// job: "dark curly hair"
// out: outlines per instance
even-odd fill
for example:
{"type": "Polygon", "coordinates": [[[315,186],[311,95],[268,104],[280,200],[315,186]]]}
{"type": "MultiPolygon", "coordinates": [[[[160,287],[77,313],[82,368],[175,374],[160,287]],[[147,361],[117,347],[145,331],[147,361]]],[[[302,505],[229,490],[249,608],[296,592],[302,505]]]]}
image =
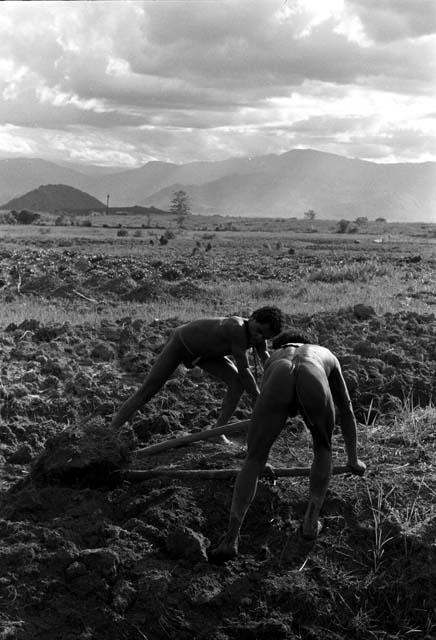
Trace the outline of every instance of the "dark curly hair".
{"type": "Polygon", "coordinates": [[[304,344],[316,344],[317,340],[307,332],[302,331],[298,329],[286,329],[272,340],[271,345],[273,349],[278,349],[283,346],[290,343],[297,344],[301,343],[304,344]]]}
{"type": "Polygon", "coordinates": [[[283,319],[283,315],[282,311],[278,308],[273,306],[264,306],[254,311],[253,311],[250,317],[252,318],[261,324],[268,324],[275,335],[279,334],[282,329],[283,319]]]}

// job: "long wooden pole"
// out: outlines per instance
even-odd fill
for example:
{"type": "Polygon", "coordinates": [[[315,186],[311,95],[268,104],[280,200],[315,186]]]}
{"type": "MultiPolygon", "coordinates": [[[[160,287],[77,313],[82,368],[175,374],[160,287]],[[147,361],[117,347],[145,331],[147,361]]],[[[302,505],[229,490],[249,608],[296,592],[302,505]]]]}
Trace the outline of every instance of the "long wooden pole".
{"type": "MultiPolygon", "coordinates": [[[[133,481],[141,482],[143,480],[162,476],[167,477],[181,479],[195,479],[199,478],[214,479],[227,479],[235,477],[239,473],[240,469],[233,468],[223,469],[200,469],[196,470],[192,469],[166,468],[156,468],[147,470],[135,469],[129,469],[119,472],[122,478],[133,481]]],[[[294,468],[274,468],[272,477],[308,477],[310,473],[310,467],[298,467],[294,468]]],[[[336,475],[352,473],[352,470],[346,465],[340,465],[333,467],[332,474],[336,475]]],[[[266,472],[262,475],[266,477],[271,477],[271,472],[266,472]]]]}
{"type": "Polygon", "coordinates": [[[248,429],[250,422],[250,419],[228,424],[218,427],[196,433],[178,437],[139,449],[135,450],[135,454],[149,455],[173,448],[184,446],[193,442],[212,438],[224,434],[229,434],[248,429]]]}

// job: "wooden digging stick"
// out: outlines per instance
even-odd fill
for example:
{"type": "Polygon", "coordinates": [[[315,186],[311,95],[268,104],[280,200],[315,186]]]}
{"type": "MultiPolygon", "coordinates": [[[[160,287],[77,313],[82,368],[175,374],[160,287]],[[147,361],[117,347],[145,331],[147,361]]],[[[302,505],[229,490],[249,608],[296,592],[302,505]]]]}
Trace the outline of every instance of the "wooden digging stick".
{"type": "MultiPolygon", "coordinates": [[[[162,476],[181,479],[195,479],[199,478],[214,479],[227,479],[235,477],[239,473],[240,469],[231,468],[227,469],[200,469],[196,470],[192,469],[166,468],[157,468],[148,470],[132,469],[122,470],[120,474],[123,479],[140,482],[146,479],[162,476]]],[[[296,468],[274,468],[272,476],[268,471],[261,475],[265,477],[308,477],[310,473],[310,467],[298,467],[296,468]]],[[[332,474],[336,475],[352,473],[351,469],[346,465],[340,465],[333,467],[332,474]]]]}
{"type": "Polygon", "coordinates": [[[228,424],[218,427],[196,433],[178,437],[139,449],[135,450],[135,454],[149,455],[163,451],[172,448],[184,446],[193,442],[207,439],[224,434],[231,434],[248,428],[250,421],[250,419],[228,424]]]}

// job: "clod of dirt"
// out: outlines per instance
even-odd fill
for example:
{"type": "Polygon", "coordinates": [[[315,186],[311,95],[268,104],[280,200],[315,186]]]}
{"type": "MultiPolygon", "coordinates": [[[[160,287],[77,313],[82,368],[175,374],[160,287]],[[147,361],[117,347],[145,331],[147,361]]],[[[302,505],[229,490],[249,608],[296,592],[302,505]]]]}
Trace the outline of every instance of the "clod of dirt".
{"type": "Polygon", "coordinates": [[[103,342],[99,342],[95,344],[91,352],[91,357],[96,360],[107,361],[114,359],[115,353],[113,349],[108,346],[103,342]]]}
{"type": "Polygon", "coordinates": [[[131,451],[137,442],[133,430],[128,426],[119,431],[115,432],[108,427],[100,417],[96,419],[82,426],[69,427],[60,433],[47,440],[45,449],[32,465],[31,474],[35,481],[46,481],[93,486],[103,486],[115,482],[114,473],[128,462],[131,451]]]}
{"type": "Polygon", "coordinates": [[[18,465],[27,464],[31,461],[32,457],[32,449],[27,442],[23,444],[17,450],[8,456],[6,456],[7,461],[11,464],[16,464],[18,465]]]}
{"type": "Polygon", "coordinates": [[[361,319],[361,320],[370,318],[377,315],[373,307],[368,305],[360,304],[356,304],[353,308],[354,315],[359,319],[361,319]]]}
{"type": "Polygon", "coordinates": [[[190,527],[180,526],[169,533],[167,540],[167,550],[173,557],[184,558],[192,562],[208,562],[207,549],[210,543],[202,534],[194,531],[190,527]]]}

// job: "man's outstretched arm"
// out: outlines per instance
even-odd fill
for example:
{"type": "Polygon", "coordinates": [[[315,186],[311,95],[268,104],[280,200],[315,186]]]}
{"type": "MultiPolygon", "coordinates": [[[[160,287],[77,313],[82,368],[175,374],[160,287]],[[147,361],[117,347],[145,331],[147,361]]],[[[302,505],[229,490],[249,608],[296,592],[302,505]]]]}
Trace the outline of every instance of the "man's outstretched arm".
{"type": "Polygon", "coordinates": [[[267,342],[263,340],[263,343],[255,347],[255,350],[261,361],[263,365],[264,365],[267,360],[269,359],[270,355],[267,349],[267,342]]]}
{"type": "Polygon", "coordinates": [[[248,359],[245,351],[235,349],[232,354],[235,360],[238,371],[239,378],[244,389],[248,394],[254,403],[257,399],[259,395],[259,387],[250,369],[248,359]]]}
{"type": "Polygon", "coordinates": [[[341,420],[341,430],[344,440],[348,461],[348,465],[353,473],[363,475],[366,469],[366,465],[358,459],[357,452],[357,424],[348,390],[338,361],[329,378],[329,382],[333,398],[340,412],[341,420]]]}

